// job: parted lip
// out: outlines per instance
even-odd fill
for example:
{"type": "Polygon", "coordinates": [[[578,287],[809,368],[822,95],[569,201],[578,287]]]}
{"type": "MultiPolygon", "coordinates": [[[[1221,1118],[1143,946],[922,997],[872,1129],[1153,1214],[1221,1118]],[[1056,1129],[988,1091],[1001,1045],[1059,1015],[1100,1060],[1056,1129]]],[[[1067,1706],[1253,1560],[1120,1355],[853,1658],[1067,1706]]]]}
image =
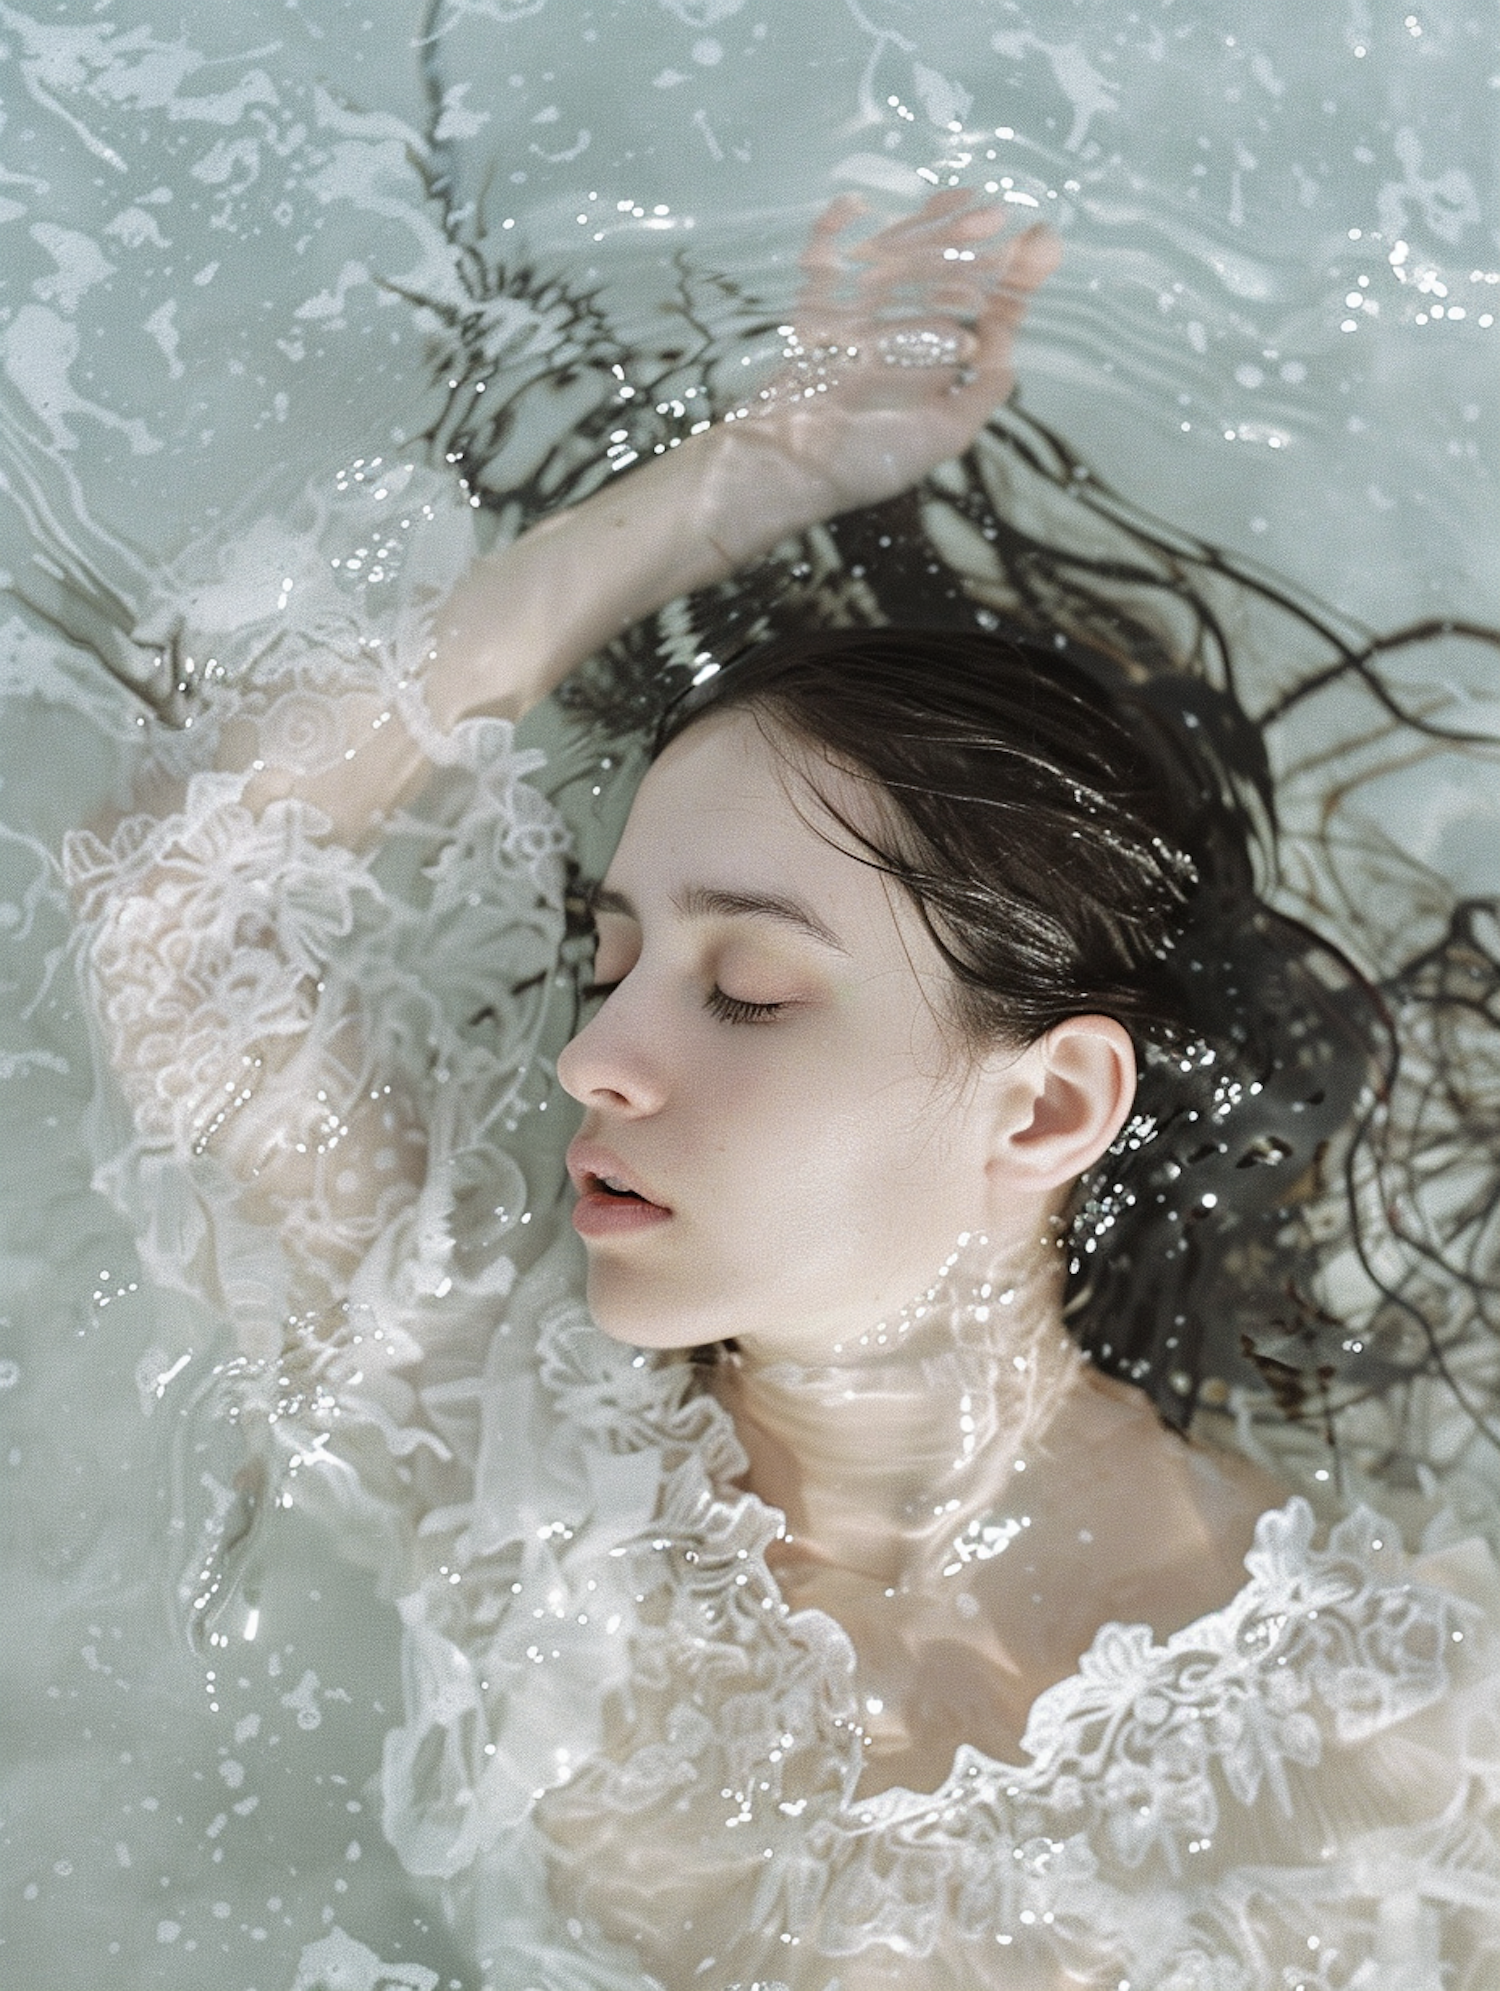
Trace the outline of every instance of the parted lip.
{"type": "Polygon", "coordinates": [[[576,1188],[582,1193],[595,1189],[606,1179],[631,1191],[659,1208],[668,1208],[643,1180],[611,1151],[593,1140],[580,1136],[570,1143],[565,1159],[566,1168],[576,1188]]]}

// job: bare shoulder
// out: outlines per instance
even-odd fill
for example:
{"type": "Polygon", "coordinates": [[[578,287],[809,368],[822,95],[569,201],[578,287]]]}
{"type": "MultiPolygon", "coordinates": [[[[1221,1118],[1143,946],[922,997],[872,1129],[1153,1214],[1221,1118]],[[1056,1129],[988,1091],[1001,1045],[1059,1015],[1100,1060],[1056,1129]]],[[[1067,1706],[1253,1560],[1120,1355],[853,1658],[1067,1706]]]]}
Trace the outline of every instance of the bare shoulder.
{"type": "Polygon", "coordinates": [[[1110,1619],[1147,1623],[1162,1637],[1231,1601],[1247,1580],[1244,1565],[1260,1515],[1288,1500],[1291,1490],[1247,1458],[1223,1446],[1181,1436],[1163,1424],[1143,1392],[1090,1370],[1060,1420],[1051,1447],[1054,1466],[1067,1466],[1069,1525],[1058,1533],[1071,1537],[1095,1580],[1090,1587],[1100,1624],[1110,1619]]]}

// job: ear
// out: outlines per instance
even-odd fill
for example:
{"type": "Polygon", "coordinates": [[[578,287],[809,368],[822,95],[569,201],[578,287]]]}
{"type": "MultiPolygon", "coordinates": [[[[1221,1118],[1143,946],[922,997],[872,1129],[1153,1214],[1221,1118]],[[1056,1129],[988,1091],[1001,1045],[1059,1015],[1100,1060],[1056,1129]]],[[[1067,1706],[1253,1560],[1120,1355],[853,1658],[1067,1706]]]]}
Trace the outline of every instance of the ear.
{"type": "Polygon", "coordinates": [[[1066,1019],[1032,1044],[1003,1070],[996,1070],[996,1106],[987,1171],[993,1186],[1008,1192],[1047,1194],[1072,1182],[1104,1154],[1126,1121],[1136,1093],[1137,1069],[1131,1036],[1116,1019],[1092,1015],[1066,1019]]]}

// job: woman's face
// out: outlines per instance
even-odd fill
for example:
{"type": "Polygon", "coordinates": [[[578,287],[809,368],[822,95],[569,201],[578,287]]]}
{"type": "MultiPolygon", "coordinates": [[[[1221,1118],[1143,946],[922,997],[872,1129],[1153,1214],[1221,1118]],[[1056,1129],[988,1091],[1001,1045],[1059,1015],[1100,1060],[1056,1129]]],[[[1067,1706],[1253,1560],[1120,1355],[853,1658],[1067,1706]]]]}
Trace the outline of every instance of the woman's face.
{"type": "MultiPolygon", "coordinates": [[[[581,1197],[573,1220],[588,1244],[590,1306],[604,1331],[636,1345],[677,1348],[738,1336],[767,1352],[815,1359],[885,1318],[931,1283],[962,1232],[985,1227],[987,1122],[975,1105],[971,1060],[941,1019],[950,973],[901,889],[819,833],[842,837],[801,775],[768,741],[754,715],[735,710],[696,722],[648,771],[597,899],[597,978],[611,993],[558,1060],[560,1082],[587,1110],[568,1163],[581,1197]],[[602,1185],[610,1177],[640,1194],[621,1199],[602,1185]]],[[[855,780],[817,761],[817,784],[857,822],[871,801],[855,780]]]]}

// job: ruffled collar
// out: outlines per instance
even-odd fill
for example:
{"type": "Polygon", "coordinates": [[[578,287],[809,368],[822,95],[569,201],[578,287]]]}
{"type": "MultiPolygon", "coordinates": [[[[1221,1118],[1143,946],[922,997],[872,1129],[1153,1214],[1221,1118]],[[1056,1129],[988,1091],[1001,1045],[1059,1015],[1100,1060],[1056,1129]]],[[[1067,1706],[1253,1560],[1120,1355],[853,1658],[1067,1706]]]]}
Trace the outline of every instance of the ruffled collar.
{"type": "MultiPolygon", "coordinates": [[[[1231,1791],[1248,1805],[1267,1787],[1285,1801],[1285,1764],[1316,1762],[1324,1732],[1352,1742],[1438,1701],[1450,1685],[1450,1658],[1481,1613],[1444,1589],[1413,1582],[1397,1528],[1364,1504],[1333,1526],[1322,1548],[1310,1502],[1295,1495],[1260,1516],[1245,1564],[1248,1579],[1228,1601],[1158,1641],[1147,1624],[1101,1623],[1073,1673],[1042,1692],[1030,1708],[1017,1763],[999,1761],[969,1743],[958,1744],[950,1773],[934,1792],[895,1786],[855,1799],[863,1752],[857,1725],[848,1727],[847,1824],[859,1831],[915,1816],[931,1820],[977,1803],[1057,1792],[1117,1831],[1100,1758],[1178,1743],[1214,1757],[1231,1791]]],[[[765,1551],[783,1533],[784,1515],[736,1483],[748,1465],[729,1415],[707,1390],[702,1371],[680,1357],[631,1350],[607,1340],[576,1305],[549,1320],[540,1343],[541,1375],[561,1420],[587,1447],[658,1455],[657,1500],[641,1534],[691,1550],[696,1582],[747,1582],[776,1601],[766,1632],[813,1631],[831,1666],[852,1677],[857,1655],[842,1627],[821,1610],[788,1611],[765,1551]]],[[[1133,1860],[1163,1824],[1142,1819],[1119,1850],[1133,1860]]]]}

